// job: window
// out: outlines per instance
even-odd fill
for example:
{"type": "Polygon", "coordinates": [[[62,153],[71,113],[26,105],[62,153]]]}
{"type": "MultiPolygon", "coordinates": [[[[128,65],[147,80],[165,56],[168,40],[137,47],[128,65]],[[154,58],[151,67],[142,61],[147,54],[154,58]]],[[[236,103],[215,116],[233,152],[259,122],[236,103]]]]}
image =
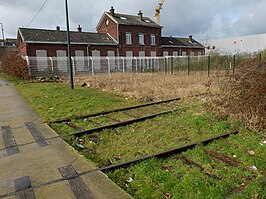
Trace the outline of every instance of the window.
{"type": "Polygon", "coordinates": [[[145,57],[145,51],[139,51],[139,57],[145,57]]]}
{"type": "Polygon", "coordinates": [[[83,50],[75,50],[75,66],[77,71],[83,71],[85,69],[85,65],[84,52],[83,50]]]}
{"type": "Polygon", "coordinates": [[[152,57],[156,57],[156,51],[151,51],[150,56],[152,57]]]}
{"type": "Polygon", "coordinates": [[[140,45],[144,45],[145,44],[144,39],[144,34],[143,33],[139,33],[139,43],[140,45]]]}
{"type": "Polygon", "coordinates": [[[126,35],[126,44],[132,44],[131,33],[127,32],[126,35]]]}
{"type": "Polygon", "coordinates": [[[178,52],[177,51],[173,51],[173,56],[176,57],[178,56],[178,52]]]}
{"type": "Polygon", "coordinates": [[[183,51],[182,54],[182,56],[186,56],[187,54],[187,53],[183,51]]]}
{"type": "Polygon", "coordinates": [[[68,62],[67,57],[66,50],[56,50],[57,60],[57,66],[59,70],[59,71],[66,72],[68,71],[68,62]]]}
{"type": "Polygon", "coordinates": [[[153,34],[151,34],[151,38],[150,45],[155,45],[156,43],[155,39],[155,35],[153,34]]]}
{"type": "Polygon", "coordinates": [[[190,56],[194,56],[194,52],[190,52],[190,56]]]}
{"type": "Polygon", "coordinates": [[[107,18],[105,22],[106,26],[110,25],[109,24],[109,20],[107,18]]]}
{"type": "Polygon", "coordinates": [[[168,51],[163,51],[163,55],[164,57],[168,56],[168,51]]]}
{"type": "Polygon", "coordinates": [[[45,50],[36,50],[37,64],[38,71],[43,71],[47,69],[48,65],[47,51],[45,50]]]}

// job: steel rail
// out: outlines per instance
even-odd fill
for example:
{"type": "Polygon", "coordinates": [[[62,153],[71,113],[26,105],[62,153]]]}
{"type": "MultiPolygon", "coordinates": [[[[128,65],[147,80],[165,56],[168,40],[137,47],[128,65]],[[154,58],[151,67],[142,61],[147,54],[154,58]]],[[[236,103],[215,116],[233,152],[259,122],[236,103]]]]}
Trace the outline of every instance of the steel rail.
{"type": "MultiPolygon", "coordinates": [[[[77,116],[76,119],[85,119],[85,118],[97,116],[106,114],[110,113],[114,113],[116,112],[129,110],[134,109],[150,106],[159,104],[166,103],[174,101],[177,101],[181,99],[179,98],[174,98],[176,99],[171,99],[162,101],[149,103],[138,105],[122,108],[115,109],[106,111],[99,112],[81,116],[77,116]]],[[[50,122],[47,123],[59,123],[68,122],[72,120],[69,118],[64,118],[66,119],[61,119],[50,122]]]]}
{"type": "Polygon", "coordinates": [[[225,138],[233,134],[237,134],[239,132],[237,131],[232,131],[234,132],[230,132],[223,134],[210,138],[198,142],[194,142],[190,144],[180,147],[172,149],[166,151],[153,154],[145,156],[124,162],[100,168],[100,171],[105,172],[115,170],[121,168],[127,167],[150,158],[164,158],[177,154],[184,152],[190,149],[195,148],[198,144],[206,145],[211,142],[215,140],[225,138]]]}
{"type": "Polygon", "coordinates": [[[130,120],[120,122],[108,125],[98,127],[82,131],[76,132],[70,134],[64,135],[62,135],[62,137],[73,136],[71,135],[77,136],[81,136],[85,134],[91,134],[95,132],[98,132],[102,131],[106,129],[110,129],[119,127],[131,124],[137,122],[139,122],[144,120],[149,119],[165,114],[172,113],[179,110],[180,109],[173,109],[175,110],[171,110],[163,112],[162,112],[155,114],[142,117],[130,120]]]}
{"type": "Polygon", "coordinates": [[[115,170],[121,168],[127,167],[135,164],[141,161],[148,160],[146,159],[153,158],[166,158],[173,155],[181,153],[194,148],[199,144],[206,145],[215,140],[219,139],[223,139],[231,135],[240,133],[237,131],[234,131],[226,133],[210,138],[200,141],[196,142],[180,147],[172,149],[162,152],[149,155],[139,158],[116,164],[104,167],[98,168],[97,168],[72,175],[67,177],[63,177],[58,179],[43,183],[39,185],[33,186],[29,188],[22,190],[18,191],[14,191],[3,195],[0,195],[0,198],[2,198],[10,196],[27,191],[36,189],[61,182],[64,181],[77,178],[91,173],[100,172],[98,171],[106,172],[115,170]]]}

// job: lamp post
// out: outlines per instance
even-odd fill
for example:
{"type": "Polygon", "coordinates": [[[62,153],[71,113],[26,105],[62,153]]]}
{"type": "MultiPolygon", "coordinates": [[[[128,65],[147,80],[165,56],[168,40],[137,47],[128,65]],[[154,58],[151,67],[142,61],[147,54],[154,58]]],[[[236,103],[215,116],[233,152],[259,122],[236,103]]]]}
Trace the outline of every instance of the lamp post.
{"type": "Polygon", "coordinates": [[[2,34],[3,42],[3,46],[5,46],[4,36],[4,32],[3,23],[0,23],[1,25],[2,34]]]}
{"type": "Polygon", "coordinates": [[[70,39],[69,24],[68,9],[68,4],[67,0],[65,0],[66,14],[66,18],[67,32],[67,36],[68,50],[68,54],[69,70],[70,86],[71,89],[74,89],[73,78],[73,71],[71,57],[70,39]]]}

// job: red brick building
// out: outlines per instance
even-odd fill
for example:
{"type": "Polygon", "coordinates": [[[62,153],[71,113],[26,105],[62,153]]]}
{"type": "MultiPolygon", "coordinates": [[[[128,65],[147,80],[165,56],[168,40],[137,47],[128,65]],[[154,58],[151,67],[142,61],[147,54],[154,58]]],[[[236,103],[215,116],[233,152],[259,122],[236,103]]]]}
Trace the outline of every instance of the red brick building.
{"type": "Polygon", "coordinates": [[[109,12],[105,12],[101,18],[98,24],[96,29],[98,33],[108,34],[118,42],[119,46],[119,56],[134,56],[138,57],[139,56],[143,57],[148,56],[160,56],[161,35],[161,31],[162,27],[147,17],[144,17],[140,10],[137,16],[115,13],[113,6],[109,12]]]}
{"type": "MultiPolygon", "coordinates": [[[[66,31],[61,31],[59,27],[55,30],[36,29],[24,28],[19,28],[17,40],[18,40],[18,47],[21,55],[24,56],[58,57],[63,56],[67,56],[67,36],[66,31]]],[[[108,54],[117,55],[117,44],[111,37],[106,34],[83,32],[79,25],[78,31],[70,31],[71,49],[71,56],[91,56],[95,55],[102,56],[108,56],[108,54]]]]}
{"type": "MultiPolygon", "coordinates": [[[[77,31],[70,31],[71,49],[71,56],[109,56],[145,57],[168,56],[195,55],[205,55],[205,47],[191,37],[186,38],[164,37],[161,36],[162,25],[161,26],[146,16],[145,18],[140,10],[137,15],[117,14],[112,6],[110,11],[103,14],[96,28],[97,33],[82,32],[80,25],[77,31]]],[[[61,31],[58,26],[56,30],[52,30],[24,28],[19,28],[18,33],[18,48],[22,56],[51,57],[62,57],[67,56],[67,44],[66,31],[61,31]]]]}

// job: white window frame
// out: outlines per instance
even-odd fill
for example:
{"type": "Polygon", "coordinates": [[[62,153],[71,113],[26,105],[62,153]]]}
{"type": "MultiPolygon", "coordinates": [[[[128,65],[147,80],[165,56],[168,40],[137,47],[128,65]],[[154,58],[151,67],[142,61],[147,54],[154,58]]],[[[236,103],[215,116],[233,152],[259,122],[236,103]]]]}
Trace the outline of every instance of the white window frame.
{"type": "Polygon", "coordinates": [[[139,33],[139,45],[145,45],[145,38],[144,33],[139,33]]]}
{"type": "Polygon", "coordinates": [[[155,46],[156,44],[156,38],[155,34],[151,34],[150,39],[150,45],[155,46]]]}
{"type": "Polygon", "coordinates": [[[126,44],[132,44],[132,36],[131,32],[126,32],[126,44]]]}

